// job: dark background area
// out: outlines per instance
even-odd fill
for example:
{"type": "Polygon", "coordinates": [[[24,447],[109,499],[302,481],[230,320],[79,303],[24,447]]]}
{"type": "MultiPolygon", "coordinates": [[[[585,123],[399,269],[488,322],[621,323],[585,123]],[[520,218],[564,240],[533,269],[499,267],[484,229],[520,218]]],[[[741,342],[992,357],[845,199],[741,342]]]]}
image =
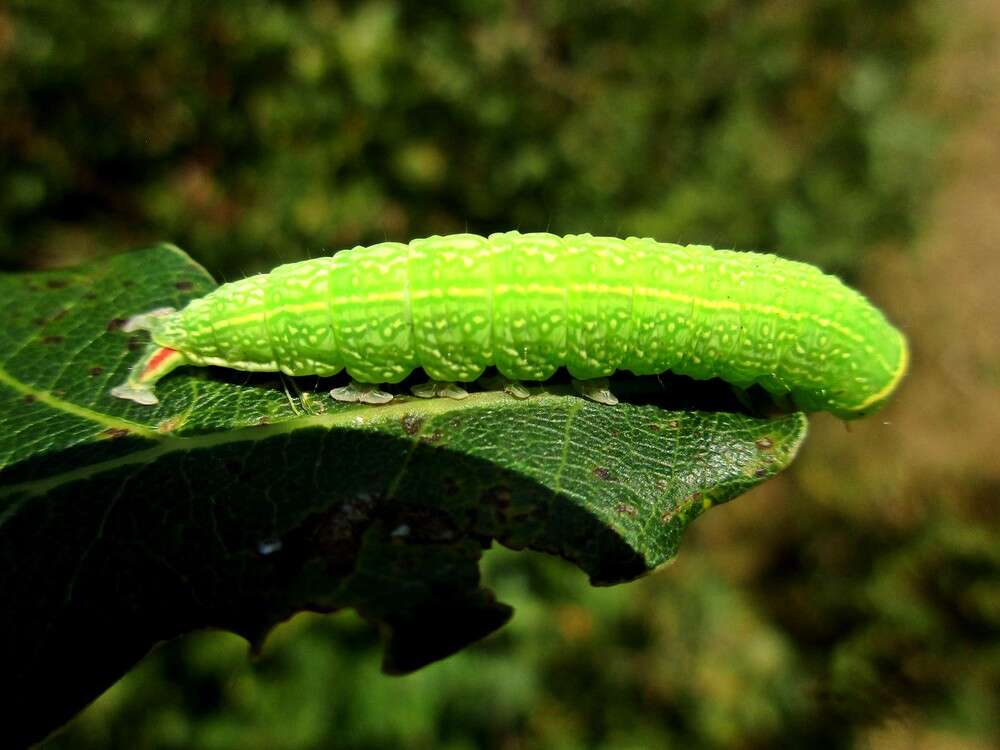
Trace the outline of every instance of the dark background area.
{"type": "Polygon", "coordinates": [[[352,614],[298,617],[275,632],[261,656],[248,661],[244,641],[227,633],[201,633],[160,648],[45,746],[53,748],[434,748],[861,747],[988,748],[1000,741],[1000,546],[998,538],[1000,342],[996,333],[1000,188],[1000,11],[986,0],[615,2],[194,2],[16,0],[0,8],[0,267],[13,270],[66,266],[163,240],[176,242],[223,281],[351,245],[461,231],[540,230],[628,235],[773,252],[819,264],[863,289],[910,335],[914,371],[886,412],[849,426],[820,414],[802,456],[786,475],[697,521],[675,564],[634,584],[597,590],[561,560],[497,549],[486,554],[485,581],[518,610],[508,628],[462,654],[402,679],[379,675],[379,636],[352,614]]]}

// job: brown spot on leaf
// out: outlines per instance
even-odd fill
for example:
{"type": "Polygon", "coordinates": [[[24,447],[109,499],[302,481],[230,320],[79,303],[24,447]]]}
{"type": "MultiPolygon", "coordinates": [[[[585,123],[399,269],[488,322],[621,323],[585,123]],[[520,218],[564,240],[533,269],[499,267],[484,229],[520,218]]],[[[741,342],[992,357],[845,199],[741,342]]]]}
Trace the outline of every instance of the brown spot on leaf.
{"type": "Polygon", "coordinates": [[[658,424],[654,423],[650,423],[649,426],[650,430],[654,432],[660,432],[662,428],[658,424]]]}
{"type": "Polygon", "coordinates": [[[755,477],[760,478],[767,476],[768,472],[765,468],[759,468],[755,470],[754,475],[755,477]]]}
{"type": "MultiPolygon", "coordinates": [[[[674,508],[665,512],[661,515],[661,522],[668,523],[678,516],[687,516],[688,512],[695,506],[695,516],[702,509],[696,507],[702,502],[704,495],[700,490],[692,493],[679,502],[674,508]]],[[[711,503],[705,503],[706,506],[711,503]]]]}
{"type": "Polygon", "coordinates": [[[36,401],[36,397],[32,394],[25,394],[23,399],[26,404],[31,404],[36,401]]]}
{"type": "Polygon", "coordinates": [[[106,328],[107,332],[111,332],[119,330],[123,327],[127,320],[123,318],[114,318],[107,323],[106,328]]]}
{"type": "Polygon", "coordinates": [[[679,420],[673,419],[668,422],[668,426],[672,429],[677,429],[679,426],[679,420]]]}
{"type": "Polygon", "coordinates": [[[175,283],[176,288],[181,291],[189,291],[194,287],[193,282],[186,280],[182,280],[175,283]]]}
{"type": "Polygon", "coordinates": [[[308,517],[300,525],[285,536],[283,546],[288,558],[285,562],[291,571],[298,572],[299,567],[306,561],[318,559],[325,563],[328,576],[337,578],[347,575],[354,570],[364,533],[375,519],[376,498],[365,492],[325,510],[308,517]]]}
{"type": "Polygon", "coordinates": [[[773,441],[768,437],[762,437],[757,440],[755,444],[758,449],[762,451],[770,450],[773,446],[773,441]]]}
{"type": "Polygon", "coordinates": [[[43,316],[32,319],[32,324],[39,326],[43,326],[61,319],[69,312],[69,308],[61,308],[55,312],[47,316],[43,316]]]}
{"type": "Polygon", "coordinates": [[[603,467],[595,467],[593,471],[594,476],[602,480],[607,481],[611,481],[611,476],[610,472],[607,468],[603,467]]]}
{"type": "Polygon", "coordinates": [[[408,435],[413,436],[420,432],[423,424],[423,417],[413,414],[406,414],[401,419],[401,425],[404,432],[408,435]]]}
{"type": "Polygon", "coordinates": [[[101,434],[108,439],[117,439],[125,437],[131,434],[129,430],[124,428],[108,428],[103,430],[101,434]]]}
{"type": "Polygon", "coordinates": [[[43,344],[52,345],[58,344],[64,342],[64,337],[60,335],[51,335],[43,338],[42,341],[43,344]]]}
{"type": "Polygon", "coordinates": [[[175,415],[159,423],[156,428],[159,433],[169,433],[175,430],[186,421],[185,417],[182,415],[175,415]]]}
{"type": "Polygon", "coordinates": [[[102,367],[98,366],[92,366],[88,371],[90,376],[92,377],[101,375],[104,371],[102,367]]]}
{"type": "Polygon", "coordinates": [[[615,511],[620,514],[635,518],[638,514],[637,509],[632,505],[625,503],[618,503],[615,507],[615,511]]]}
{"type": "Polygon", "coordinates": [[[438,430],[436,430],[429,435],[424,436],[420,439],[424,442],[433,444],[441,441],[443,437],[443,433],[438,430]]]}

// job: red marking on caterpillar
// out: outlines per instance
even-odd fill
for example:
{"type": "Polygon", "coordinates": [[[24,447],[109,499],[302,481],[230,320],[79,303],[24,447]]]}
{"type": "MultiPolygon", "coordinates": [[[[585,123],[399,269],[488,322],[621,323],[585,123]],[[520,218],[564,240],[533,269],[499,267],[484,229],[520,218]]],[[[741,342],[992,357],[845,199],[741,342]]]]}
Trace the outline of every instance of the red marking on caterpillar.
{"type": "Polygon", "coordinates": [[[142,374],[143,378],[152,373],[167,359],[171,356],[178,353],[177,350],[167,347],[161,347],[149,360],[142,374]]]}

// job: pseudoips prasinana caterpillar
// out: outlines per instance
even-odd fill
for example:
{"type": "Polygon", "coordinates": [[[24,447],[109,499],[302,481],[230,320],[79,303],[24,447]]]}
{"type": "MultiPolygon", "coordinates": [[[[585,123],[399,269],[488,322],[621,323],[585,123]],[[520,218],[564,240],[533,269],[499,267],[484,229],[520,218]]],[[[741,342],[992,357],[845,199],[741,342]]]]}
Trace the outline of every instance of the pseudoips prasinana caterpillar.
{"type": "Polygon", "coordinates": [[[328,376],[345,369],[355,382],[331,392],[337,399],[381,403],[391,398],[377,384],[398,382],[420,366],[436,384],[415,391],[420,395],[465,395],[454,383],[476,380],[489,365],[511,380],[545,380],[563,365],[592,398],[613,403],[615,398],[597,380],[620,370],[649,375],[669,371],[701,379],[719,377],[743,389],[756,383],[775,395],[788,394],[798,408],[852,418],[878,410],[899,383],[908,366],[906,338],[863,296],[813,266],[764,254],[661,243],[650,239],[507,232],[487,237],[459,234],[353,248],[327,257],[283,265],[266,274],[223,285],[179,311],[159,310],[132,318],[127,329],[149,329],[153,344],[126,382],[112,394],[144,404],[157,403],[152,388],[159,379],[180,365],[217,365],[242,370],[328,376]]]}

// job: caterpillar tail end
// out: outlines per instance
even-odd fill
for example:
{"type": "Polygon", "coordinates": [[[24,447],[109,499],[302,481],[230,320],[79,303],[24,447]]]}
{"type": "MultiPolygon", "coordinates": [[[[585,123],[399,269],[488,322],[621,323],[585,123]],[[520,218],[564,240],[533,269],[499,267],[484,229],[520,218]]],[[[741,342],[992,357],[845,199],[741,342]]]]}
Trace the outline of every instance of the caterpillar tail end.
{"type": "Polygon", "coordinates": [[[178,350],[154,344],[150,344],[143,357],[133,369],[128,379],[123,383],[110,391],[112,396],[144,405],[153,405],[159,402],[154,392],[154,385],[165,375],[186,362],[184,355],[178,350]]]}
{"type": "Polygon", "coordinates": [[[127,333],[141,330],[148,331],[153,331],[157,324],[157,319],[170,315],[176,312],[175,308],[167,307],[159,308],[137,315],[131,317],[125,321],[121,328],[122,331],[127,333]]]}

